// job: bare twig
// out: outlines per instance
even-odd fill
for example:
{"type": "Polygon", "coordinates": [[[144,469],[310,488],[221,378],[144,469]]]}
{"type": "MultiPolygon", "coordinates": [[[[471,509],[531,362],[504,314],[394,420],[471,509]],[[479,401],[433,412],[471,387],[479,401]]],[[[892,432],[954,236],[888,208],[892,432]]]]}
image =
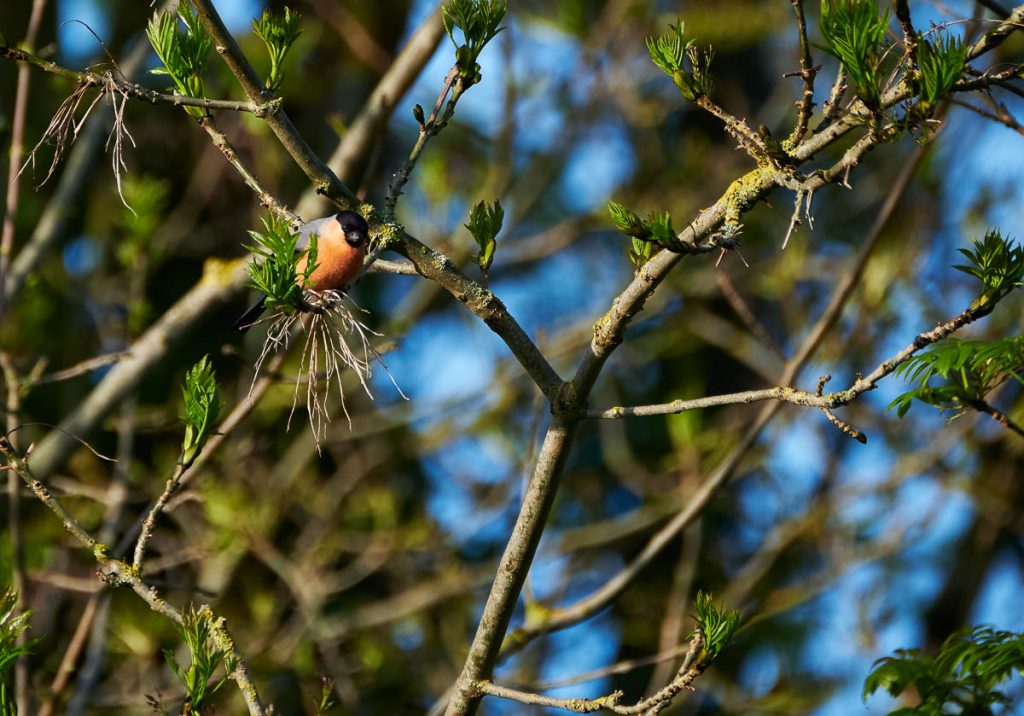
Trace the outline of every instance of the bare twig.
{"type": "MultiPolygon", "coordinates": [[[[21,612],[26,601],[26,585],[24,551],[24,538],[21,515],[21,493],[17,474],[12,471],[7,474],[8,530],[11,552],[11,587],[16,593],[14,608],[21,612]]],[[[4,405],[6,416],[3,432],[15,446],[13,434],[18,423],[21,410],[21,381],[13,362],[6,352],[0,350],[0,373],[2,373],[5,398],[4,405]]],[[[20,655],[15,662],[15,700],[19,713],[26,713],[29,706],[29,676],[26,655],[20,655]]],[[[16,640],[16,645],[25,645],[27,637],[22,633],[16,640]]]]}
{"type": "MultiPolygon", "coordinates": [[[[94,559],[105,571],[102,576],[109,584],[128,587],[147,603],[152,610],[179,625],[183,624],[182,614],[162,598],[155,588],[143,582],[138,571],[124,561],[111,557],[109,548],[92,537],[35,476],[23,457],[16,451],[5,435],[0,440],[0,453],[6,460],[6,468],[15,472],[25,483],[42,503],[60,519],[66,531],[92,553],[94,559]]],[[[211,619],[211,627],[215,639],[234,659],[236,667],[228,676],[237,684],[246,702],[250,714],[254,716],[265,716],[266,712],[249,674],[248,666],[227,632],[222,619],[217,620],[211,619]]]]}
{"type": "Polygon", "coordinates": [[[803,91],[801,99],[797,104],[798,110],[797,120],[793,130],[788,139],[787,146],[792,147],[802,140],[807,130],[814,104],[814,83],[818,68],[814,67],[807,35],[806,21],[804,15],[803,0],[791,0],[795,16],[799,44],[801,69],[798,74],[801,78],[803,83],[803,91]]]}
{"type": "MultiPolygon", "coordinates": [[[[6,287],[13,248],[15,222],[20,190],[20,167],[23,150],[30,78],[29,67],[23,66],[18,69],[11,130],[11,142],[8,160],[7,187],[3,224],[0,230],[0,318],[5,314],[6,287]]],[[[33,0],[28,26],[23,44],[29,48],[34,47],[47,0],[33,0]]],[[[20,688],[20,682],[25,678],[23,674],[16,689],[16,701],[19,712],[25,712],[27,704],[24,688],[20,688]]],[[[24,660],[19,659],[19,665],[24,660]]]]}
{"type": "Polygon", "coordinates": [[[141,523],[140,533],[135,546],[132,567],[141,573],[146,548],[155,528],[157,520],[171,498],[177,491],[180,486],[182,476],[187,466],[179,462],[175,467],[175,471],[167,481],[164,491],[150,509],[141,523]]]}
{"type": "Polygon", "coordinates": [[[488,681],[478,682],[477,687],[481,693],[511,700],[526,704],[557,708],[577,713],[589,713],[605,710],[624,715],[641,714],[658,711],[665,707],[681,692],[694,690],[692,684],[697,677],[706,670],[708,664],[698,658],[705,640],[702,632],[698,627],[689,643],[683,663],[676,675],[670,683],[653,695],[629,706],[620,703],[623,694],[620,690],[596,699],[555,698],[498,685],[488,681]]]}
{"type": "MultiPolygon", "coordinates": [[[[358,198],[313,151],[295,127],[284,109],[263,116],[264,120],[296,163],[313,182],[319,192],[338,202],[344,208],[355,208],[360,203],[358,198]]],[[[211,0],[194,0],[194,5],[207,32],[213,40],[215,48],[241,85],[251,102],[261,105],[270,100],[267,89],[224,24],[211,0]]]]}
{"type": "Polygon", "coordinates": [[[88,359],[68,368],[48,374],[42,375],[28,381],[31,386],[37,386],[71,379],[91,372],[129,357],[130,353],[126,351],[119,351],[98,356],[88,359]]]}
{"type": "Polygon", "coordinates": [[[1009,111],[1006,106],[1002,103],[995,104],[996,111],[992,112],[965,101],[953,99],[953,104],[963,107],[987,119],[1000,123],[1024,137],[1024,127],[1009,111]]]}
{"type": "Polygon", "coordinates": [[[35,66],[42,70],[71,80],[85,89],[98,88],[103,92],[115,92],[127,98],[143,100],[155,104],[169,104],[177,106],[250,113],[261,117],[277,111],[281,102],[280,98],[271,99],[259,104],[215,99],[190,97],[176,93],[161,93],[117,77],[112,72],[99,73],[86,70],[82,71],[71,69],[49,60],[45,60],[23,49],[7,46],[0,46],[0,58],[23,63],[22,67],[35,66]]]}
{"type": "Polygon", "coordinates": [[[265,189],[253,173],[244,165],[231,143],[223,132],[219,130],[212,116],[207,115],[199,119],[199,124],[207,133],[215,147],[219,150],[226,160],[239,174],[245,183],[256,195],[261,205],[290,222],[294,227],[303,223],[301,218],[278,201],[270,192],[265,189]]]}
{"type": "MultiPolygon", "coordinates": [[[[687,401],[679,400],[668,403],[633,407],[616,407],[605,410],[589,410],[586,417],[608,419],[675,414],[691,410],[723,405],[745,404],[767,400],[776,400],[802,406],[814,407],[827,411],[848,404],[865,393],[874,390],[880,380],[893,372],[921,349],[943,339],[956,331],[981,317],[978,310],[969,308],[933,329],[918,334],[910,344],[890,358],[884,361],[865,377],[861,377],[847,389],[823,395],[821,391],[821,383],[814,393],[782,386],[765,389],[714,396],[708,396],[687,401]]],[[[849,433],[843,422],[829,413],[832,424],[855,437],[860,434],[849,433]]]]}
{"type": "Polygon", "coordinates": [[[446,77],[431,114],[420,126],[418,137],[408,157],[389,183],[384,204],[384,217],[391,221],[398,201],[411,175],[429,140],[440,132],[448,123],[452,117],[459,99],[466,89],[462,81],[458,66],[453,66],[446,77]],[[450,92],[452,97],[448,98],[450,92]]]}
{"type": "Polygon", "coordinates": [[[1021,437],[1024,437],[1024,429],[1014,421],[1005,413],[983,399],[966,401],[968,405],[975,410],[991,418],[1012,432],[1021,437]]]}

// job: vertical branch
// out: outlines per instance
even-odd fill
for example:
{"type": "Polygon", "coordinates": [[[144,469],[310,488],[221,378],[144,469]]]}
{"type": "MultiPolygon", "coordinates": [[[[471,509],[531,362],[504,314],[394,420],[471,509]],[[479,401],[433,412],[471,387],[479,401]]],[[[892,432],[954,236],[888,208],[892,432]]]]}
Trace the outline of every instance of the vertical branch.
{"type": "MultiPolygon", "coordinates": [[[[15,608],[20,614],[26,601],[25,592],[26,584],[24,560],[24,543],[22,531],[20,505],[20,484],[17,474],[9,472],[7,478],[8,512],[8,532],[12,553],[11,586],[17,593],[15,608]]],[[[0,371],[2,371],[5,391],[4,409],[6,413],[4,432],[12,443],[16,440],[13,433],[18,424],[21,407],[21,382],[9,355],[5,352],[0,352],[0,371]]],[[[18,713],[28,713],[28,682],[27,655],[21,654],[15,662],[15,700],[18,713]]],[[[16,644],[20,646],[26,643],[27,636],[22,632],[17,638],[16,644]]]]}
{"type": "Polygon", "coordinates": [[[910,66],[910,74],[912,78],[917,75],[917,61],[916,52],[918,41],[916,32],[913,27],[909,7],[907,0],[897,0],[893,3],[896,17],[903,33],[906,52],[910,66]]]}
{"type": "Polygon", "coordinates": [[[546,434],[533,475],[527,490],[511,536],[504,551],[479,624],[462,672],[456,682],[453,695],[446,712],[450,716],[475,713],[480,698],[479,681],[490,678],[522,586],[534,556],[564,468],[567,456],[573,440],[578,419],[555,416],[546,434]]]}
{"type": "Polygon", "coordinates": [[[184,473],[186,465],[179,462],[172,477],[168,479],[163,492],[141,523],[140,533],[134,549],[132,567],[141,571],[147,545],[152,536],[157,520],[171,498],[176,492],[181,483],[181,478],[184,473]]]}
{"type": "Polygon", "coordinates": [[[803,0],[791,0],[795,15],[799,41],[800,59],[801,68],[799,74],[803,82],[803,92],[802,97],[798,104],[798,114],[796,124],[788,139],[788,146],[791,148],[800,142],[807,130],[813,107],[814,83],[817,71],[813,64],[807,33],[806,21],[804,15],[803,0]]]}
{"type": "MultiPolygon", "coordinates": [[[[28,64],[21,64],[18,69],[12,126],[12,136],[9,157],[7,181],[7,192],[3,225],[0,231],[0,317],[5,313],[5,290],[13,245],[15,222],[20,186],[19,176],[22,156],[31,68],[28,64]]],[[[25,46],[30,49],[34,48],[47,0],[33,0],[29,22],[24,42],[25,46]]]]}

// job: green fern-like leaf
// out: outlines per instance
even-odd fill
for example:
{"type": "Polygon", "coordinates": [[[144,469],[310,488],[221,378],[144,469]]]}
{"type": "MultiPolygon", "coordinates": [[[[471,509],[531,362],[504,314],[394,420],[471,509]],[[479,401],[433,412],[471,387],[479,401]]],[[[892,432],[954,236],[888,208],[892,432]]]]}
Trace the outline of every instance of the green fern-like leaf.
{"type": "Polygon", "coordinates": [[[283,65],[285,58],[292,46],[301,34],[300,23],[301,18],[300,14],[285,6],[283,13],[278,14],[266,9],[261,17],[252,22],[254,33],[263,41],[271,61],[271,69],[265,84],[269,92],[277,92],[284,80],[283,65]]]}
{"type": "Polygon", "coordinates": [[[1007,706],[1012,700],[997,688],[1011,676],[1024,670],[1024,635],[983,626],[977,626],[955,634],[945,641],[936,656],[927,656],[916,650],[897,650],[895,654],[878,660],[865,681],[863,692],[864,699],[881,689],[897,697],[913,686],[917,693],[918,704],[890,712],[889,716],[938,716],[942,714],[992,714],[994,706],[1007,706]]]}
{"type": "Polygon", "coordinates": [[[946,34],[940,34],[934,43],[922,38],[917,46],[918,82],[919,97],[929,107],[933,106],[947,95],[954,85],[964,74],[968,48],[960,38],[946,34]]]}
{"type": "MultiPolygon", "coordinates": [[[[212,46],[212,40],[204,31],[197,13],[187,1],[179,4],[177,19],[172,13],[156,12],[147,25],[147,36],[163,66],[151,71],[155,74],[170,76],[179,94],[194,98],[205,98],[203,75],[207,57],[212,46]],[[179,26],[179,18],[184,28],[184,33],[179,26]]],[[[206,111],[199,107],[183,107],[187,112],[196,117],[203,117],[206,111]]]]}
{"type": "Polygon", "coordinates": [[[219,388],[216,381],[216,377],[208,356],[205,356],[187,372],[183,393],[183,408],[182,421],[186,427],[182,451],[182,463],[187,466],[191,464],[212,433],[220,410],[219,388]]]}
{"type": "Polygon", "coordinates": [[[443,27],[456,49],[456,57],[460,68],[459,72],[464,88],[480,81],[480,71],[477,60],[484,47],[504,29],[501,24],[507,12],[507,0],[449,0],[441,7],[443,27]],[[456,29],[461,32],[463,42],[457,41],[455,33],[456,29]]]}
{"type": "Polygon", "coordinates": [[[709,660],[713,660],[730,641],[740,623],[740,613],[736,610],[724,610],[715,605],[711,594],[699,591],[694,601],[695,619],[704,634],[705,640],[704,650],[709,660]]]}
{"type": "Polygon", "coordinates": [[[710,74],[710,66],[713,56],[711,48],[702,49],[695,46],[695,40],[685,38],[685,25],[681,20],[674,24],[669,24],[668,31],[655,38],[648,37],[645,42],[652,62],[667,75],[672,78],[686,101],[693,101],[710,94],[713,88],[713,80],[710,74]]]}
{"type": "Polygon", "coordinates": [[[882,46],[888,24],[888,10],[880,15],[876,0],[821,0],[820,30],[827,43],[823,49],[839,59],[848,73],[856,93],[869,109],[876,110],[880,106],[882,74],[881,59],[883,55],[882,46]]]}
{"type": "Polygon", "coordinates": [[[267,295],[267,308],[279,307],[289,312],[302,311],[302,290],[309,282],[309,277],[317,266],[317,236],[311,236],[308,249],[305,253],[307,261],[302,275],[298,274],[297,265],[303,254],[297,251],[299,236],[293,233],[287,221],[275,215],[269,215],[261,220],[263,231],[249,230],[249,235],[254,243],[247,247],[255,256],[248,268],[251,287],[267,295]]]}

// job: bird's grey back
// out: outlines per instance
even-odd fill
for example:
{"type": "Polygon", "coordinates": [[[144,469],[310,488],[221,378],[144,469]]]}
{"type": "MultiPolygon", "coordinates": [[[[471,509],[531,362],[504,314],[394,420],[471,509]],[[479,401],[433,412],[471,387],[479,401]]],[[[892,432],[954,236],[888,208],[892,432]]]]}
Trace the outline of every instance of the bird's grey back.
{"type": "Polygon", "coordinates": [[[319,236],[326,224],[330,221],[334,220],[334,215],[329,216],[313,220],[301,226],[296,233],[299,238],[295,248],[300,251],[305,251],[308,247],[310,238],[314,233],[319,236]]]}

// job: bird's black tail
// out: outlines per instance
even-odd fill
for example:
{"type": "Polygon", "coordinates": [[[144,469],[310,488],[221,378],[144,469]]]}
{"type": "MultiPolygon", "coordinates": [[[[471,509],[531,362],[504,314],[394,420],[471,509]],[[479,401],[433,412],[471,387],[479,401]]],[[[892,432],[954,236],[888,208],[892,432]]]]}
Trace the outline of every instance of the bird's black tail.
{"type": "Polygon", "coordinates": [[[241,332],[247,331],[259,318],[265,310],[265,304],[267,297],[264,295],[252,306],[233,324],[233,328],[241,332]]]}

